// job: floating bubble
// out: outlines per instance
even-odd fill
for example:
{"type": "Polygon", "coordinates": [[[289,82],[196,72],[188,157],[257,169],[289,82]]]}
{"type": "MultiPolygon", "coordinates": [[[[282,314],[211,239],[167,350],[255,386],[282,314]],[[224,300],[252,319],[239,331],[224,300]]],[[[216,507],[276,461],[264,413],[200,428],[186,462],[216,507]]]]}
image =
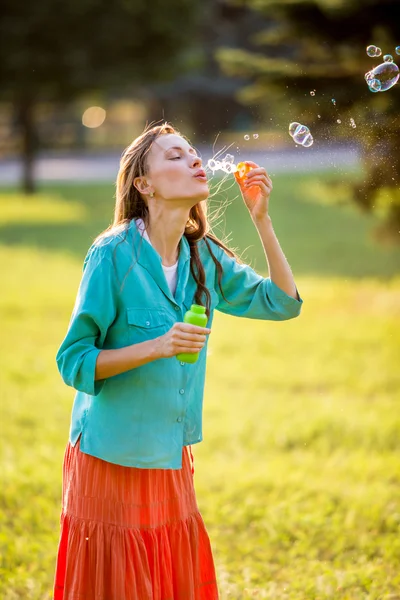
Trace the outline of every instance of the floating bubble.
{"type": "Polygon", "coordinates": [[[399,55],[400,55],[400,46],[397,46],[395,50],[396,54],[399,55]]]}
{"type": "Polygon", "coordinates": [[[400,74],[398,66],[393,62],[384,62],[376,67],[364,76],[366,80],[370,90],[374,92],[382,91],[386,91],[392,87],[397,83],[400,74]]]}
{"type": "Polygon", "coordinates": [[[303,147],[309,147],[313,144],[313,140],[314,141],[312,136],[310,132],[307,137],[302,144],[303,147]]]}
{"type": "Polygon", "coordinates": [[[260,138],[259,137],[259,135],[260,134],[257,133],[253,134],[253,138],[256,139],[260,138]]]}
{"type": "Polygon", "coordinates": [[[209,159],[207,163],[208,168],[209,168],[213,171],[221,170],[226,173],[229,174],[236,172],[237,168],[234,162],[234,155],[227,154],[225,158],[221,161],[213,159],[209,159]]]}
{"type": "Polygon", "coordinates": [[[310,90],[310,94],[311,96],[315,96],[315,90],[311,91],[310,90]]]}
{"type": "Polygon", "coordinates": [[[334,99],[332,99],[332,102],[335,106],[336,104],[336,100],[334,99]]]}
{"type": "Polygon", "coordinates": [[[317,116],[320,120],[321,117],[322,116],[318,114],[317,116]]]}
{"type": "Polygon", "coordinates": [[[313,143],[313,138],[308,127],[296,122],[294,122],[289,125],[289,133],[297,145],[299,144],[305,147],[310,147],[313,143]]]}
{"type": "Polygon", "coordinates": [[[381,55],[382,53],[381,49],[378,47],[374,45],[369,45],[366,50],[368,56],[371,57],[377,57],[381,55]]]}
{"type": "Polygon", "coordinates": [[[386,55],[385,54],[383,58],[385,62],[393,62],[393,56],[389,54],[386,55]]]}
{"type": "Polygon", "coordinates": [[[341,120],[339,119],[337,119],[337,123],[340,124],[341,124],[341,120]]]}
{"type": "Polygon", "coordinates": [[[244,134],[244,138],[247,142],[250,138],[250,136],[246,134],[245,136],[244,134]]]}
{"type": "Polygon", "coordinates": [[[235,172],[236,168],[237,167],[233,164],[229,163],[223,163],[221,166],[221,170],[228,174],[235,172]]]}
{"type": "Polygon", "coordinates": [[[350,118],[350,124],[352,128],[356,128],[356,124],[353,118],[350,118]]]}
{"type": "Polygon", "coordinates": [[[378,92],[381,91],[381,82],[377,79],[373,78],[368,81],[368,83],[370,91],[374,92],[378,92]]]}
{"type": "Polygon", "coordinates": [[[300,124],[301,123],[296,122],[292,122],[289,126],[289,134],[292,138],[294,134],[298,126],[299,128],[300,124]]]}

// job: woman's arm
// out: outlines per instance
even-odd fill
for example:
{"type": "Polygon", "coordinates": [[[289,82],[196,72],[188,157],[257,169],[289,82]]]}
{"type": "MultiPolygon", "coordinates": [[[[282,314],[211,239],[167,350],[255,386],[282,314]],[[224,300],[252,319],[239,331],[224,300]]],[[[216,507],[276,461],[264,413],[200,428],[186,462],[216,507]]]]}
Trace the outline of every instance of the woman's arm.
{"type": "Polygon", "coordinates": [[[288,295],[299,300],[299,296],[296,287],[291,269],[278,241],[272,225],[272,220],[268,214],[264,218],[253,221],[257,229],[263,246],[269,270],[269,274],[272,281],[282,290],[288,295]]]}
{"type": "Polygon", "coordinates": [[[111,349],[101,350],[97,357],[95,371],[95,381],[105,379],[125,372],[153,361],[161,357],[159,350],[159,344],[158,338],[153,339],[117,349],[111,349]]]}

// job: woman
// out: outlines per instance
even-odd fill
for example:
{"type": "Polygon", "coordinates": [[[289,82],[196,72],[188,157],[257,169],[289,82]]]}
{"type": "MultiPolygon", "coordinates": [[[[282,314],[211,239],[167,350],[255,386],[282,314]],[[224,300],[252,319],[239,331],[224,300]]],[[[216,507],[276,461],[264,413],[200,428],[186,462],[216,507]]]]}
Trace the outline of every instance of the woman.
{"type": "Polygon", "coordinates": [[[148,128],[123,152],[117,182],[114,223],[93,242],[84,261],[83,274],[68,330],[57,354],[57,364],[64,382],[77,390],[72,412],[70,433],[63,464],[63,494],[60,537],[54,587],[54,600],[214,600],[219,598],[210,541],[197,505],[194,487],[191,445],[202,441],[202,408],[207,346],[214,309],[237,316],[267,320],[284,320],[299,316],[302,305],[290,269],[273,231],[267,208],[272,184],[265,170],[254,163],[246,179],[237,178],[243,199],[263,241],[272,278],[263,278],[241,262],[209,231],[205,205],[209,194],[207,178],[194,148],[168,124],[148,128]],[[207,329],[183,323],[183,315],[193,302],[206,305],[207,329]],[[175,356],[181,352],[200,353],[195,364],[180,363],[175,356]]]}

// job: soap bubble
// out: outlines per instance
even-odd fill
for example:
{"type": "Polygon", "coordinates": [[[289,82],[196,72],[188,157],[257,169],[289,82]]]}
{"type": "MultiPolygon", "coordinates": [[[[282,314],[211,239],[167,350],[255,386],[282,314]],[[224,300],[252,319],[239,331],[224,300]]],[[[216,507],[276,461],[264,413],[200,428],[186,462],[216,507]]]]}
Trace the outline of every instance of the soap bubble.
{"type": "Polygon", "coordinates": [[[400,55],[400,46],[397,46],[395,50],[397,55],[400,55]]]}
{"type": "Polygon", "coordinates": [[[228,154],[222,159],[221,166],[221,170],[228,174],[233,173],[237,170],[235,165],[234,162],[234,156],[230,154],[228,154]]]}
{"type": "Polygon", "coordinates": [[[340,124],[341,124],[341,120],[339,119],[337,119],[337,123],[340,124]]]}
{"type": "Polygon", "coordinates": [[[320,120],[321,117],[322,116],[318,114],[317,116],[320,120]]]}
{"type": "Polygon", "coordinates": [[[384,62],[365,74],[365,78],[370,90],[374,92],[382,91],[386,91],[392,87],[397,83],[400,74],[398,66],[393,62],[384,62]]]}
{"type": "Polygon", "coordinates": [[[386,55],[385,54],[383,58],[385,62],[393,62],[393,56],[389,54],[386,55]]]}
{"type": "Polygon", "coordinates": [[[310,90],[310,94],[311,96],[315,96],[315,90],[311,91],[310,90]]]}
{"type": "Polygon", "coordinates": [[[356,124],[353,118],[350,118],[350,124],[352,128],[356,128],[356,124]]]}
{"type": "Polygon", "coordinates": [[[332,102],[335,106],[336,104],[336,100],[334,99],[332,99],[332,102]]]}
{"type": "Polygon", "coordinates": [[[378,92],[381,91],[381,82],[377,79],[373,78],[368,81],[368,83],[370,91],[374,92],[378,92]]]}
{"type": "MultiPolygon", "coordinates": [[[[313,140],[314,141],[312,136],[310,132],[304,141],[303,140],[302,146],[305,147],[309,147],[313,144],[313,140]]],[[[295,139],[294,137],[293,139],[295,139]]]]}
{"type": "Polygon", "coordinates": [[[379,57],[382,53],[381,49],[378,47],[373,45],[369,45],[366,50],[369,57],[379,57]]]}
{"type": "Polygon", "coordinates": [[[299,128],[300,124],[301,123],[296,122],[292,122],[289,126],[289,134],[292,138],[294,134],[298,126],[299,128]]]}
{"type": "Polygon", "coordinates": [[[313,138],[308,127],[296,122],[294,122],[289,125],[289,133],[297,145],[299,144],[305,147],[310,147],[313,143],[313,138]]]}
{"type": "Polygon", "coordinates": [[[250,138],[250,136],[246,134],[245,136],[244,134],[244,138],[247,142],[250,138]]]}
{"type": "Polygon", "coordinates": [[[222,163],[221,170],[228,174],[235,172],[236,168],[237,167],[233,164],[229,163],[222,163]]]}
{"type": "Polygon", "coordinates": [[[237,167],[234,163],[234,155],[227,154],[221,161],[213,159],[209,159],[207,163],[208,168],[214,172],[218,170],[221,170],[226,173],[229,174],[233,173],[237,171],[237,167]]]}
{"type": "Polygon", "coordinates": [[[259,135],[260,134],[257,133],[253,134],[253,138],[256,139],[260,138],[259,137],[259,135]]]}

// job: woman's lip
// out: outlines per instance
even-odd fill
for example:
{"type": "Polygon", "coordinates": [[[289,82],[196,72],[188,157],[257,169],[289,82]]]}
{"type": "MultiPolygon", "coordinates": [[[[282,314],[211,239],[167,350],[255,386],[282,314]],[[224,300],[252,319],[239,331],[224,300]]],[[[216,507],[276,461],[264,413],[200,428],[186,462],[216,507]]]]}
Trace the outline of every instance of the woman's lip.
{"type": "Polygon", "coordinates": [[[207,176],[205,175],[201,175],[201,174],[194,177],[203,181],[207,181],[207,176]]]}

